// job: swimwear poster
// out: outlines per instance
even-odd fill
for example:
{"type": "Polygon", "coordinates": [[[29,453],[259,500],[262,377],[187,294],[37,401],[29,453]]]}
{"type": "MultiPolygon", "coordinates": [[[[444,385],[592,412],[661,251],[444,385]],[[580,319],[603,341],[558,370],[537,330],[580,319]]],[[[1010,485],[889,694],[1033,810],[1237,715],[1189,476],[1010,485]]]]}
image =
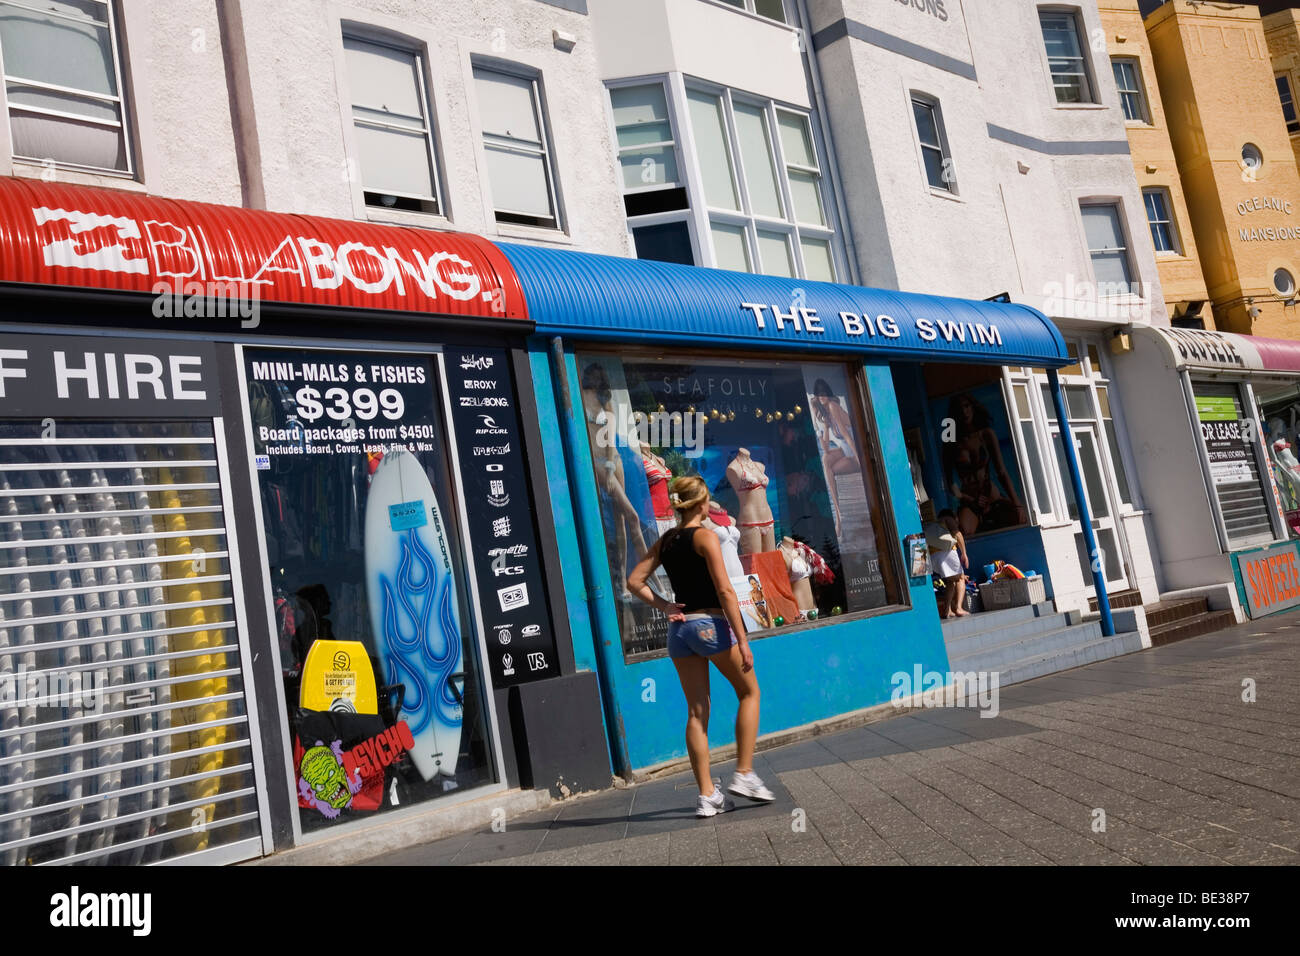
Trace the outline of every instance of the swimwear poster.
{"type": "Polygon", "coordinates": [[[951,509],[957,517],[960,529],[966,537],[1016,527],[1027,523],[1023,486],[1000,383],[995,381],[946,396],[931,399],[930,417],[935,429],[934,444],[939,450],[942,482],[933,495],[936,511],[951,509]]]}
{"type": "Polygon", "coordinates": [[[885,603],[885,590],[870,503],[875,496],[868,494],[858,432],[854,425],[855,416],[850,412],[847,377],[841,366],[804,366],[803,376],[811,422],[819,451],[823,477],[836,527],[845,577],[846,595],[850,607],[874,607],[885,603]]]}

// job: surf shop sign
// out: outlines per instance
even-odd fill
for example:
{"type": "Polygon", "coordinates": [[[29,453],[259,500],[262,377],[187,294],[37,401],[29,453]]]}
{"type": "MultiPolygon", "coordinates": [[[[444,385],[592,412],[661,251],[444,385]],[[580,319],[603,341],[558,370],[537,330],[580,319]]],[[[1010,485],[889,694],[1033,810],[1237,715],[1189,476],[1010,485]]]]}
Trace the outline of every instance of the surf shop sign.
{"type": "Polygon", "coordinates": [[[1233,553],[1232,557],[1238,594],[1252,619],[1300,606],[1300,547],[1295,541],[1289,541],[1257,550],[1233,553]]]}

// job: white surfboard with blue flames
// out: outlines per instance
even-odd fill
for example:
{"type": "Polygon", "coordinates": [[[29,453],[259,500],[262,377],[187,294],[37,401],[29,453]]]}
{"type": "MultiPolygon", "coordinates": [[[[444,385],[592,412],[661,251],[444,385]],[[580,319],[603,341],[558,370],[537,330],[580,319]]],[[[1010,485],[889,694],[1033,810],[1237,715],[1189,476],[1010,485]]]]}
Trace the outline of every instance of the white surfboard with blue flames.
{"type": "Polygon", "coordinates": [[[410,754],[417,769],[426,781],[455,775],[463,722],[463,707],[453,679],[459,680],[462,669],[462,643],[450,546],[432,486],[415,456],[400,447],[385,454],[372,476],[365,512],[365,559],[368,602],[375,645],[387,683],[404,685],[402,709],[397,718],[406,720],[416,743],[410,754]]]}

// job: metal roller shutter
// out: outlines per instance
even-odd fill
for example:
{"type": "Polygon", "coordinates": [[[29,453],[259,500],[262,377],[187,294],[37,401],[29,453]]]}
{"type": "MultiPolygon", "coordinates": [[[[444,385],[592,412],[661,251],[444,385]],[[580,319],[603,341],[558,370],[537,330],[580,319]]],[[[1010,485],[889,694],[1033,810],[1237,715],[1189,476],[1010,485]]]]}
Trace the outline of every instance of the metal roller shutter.
{"type": "Polygon", "coordinates": [[[232,860],[262,852],[257,790],[216,438],[212,422],[46,422],[44,428],[29,421],[0,423],[0,864],[66,863],[133,864],[194,856],[232,860]]]}
{"type": "MultiPolygon", "coordinates": [[[[1261,476],[1252,447],[1243,462],[1249,473],[1249,479],[1231,483],[1214,483],[1223,517],[1230,547],[1236,549],[1274,541],[1274,531],[1270,519],[1271,499],[1266,487],[1266,478],[1261,476]]],[[[1198,397],[1230,399],[1238,421],[1248,416],[1243,414],[1239,386],[1233,383],[1195,382],[1194,393],[1198,397]]]]}

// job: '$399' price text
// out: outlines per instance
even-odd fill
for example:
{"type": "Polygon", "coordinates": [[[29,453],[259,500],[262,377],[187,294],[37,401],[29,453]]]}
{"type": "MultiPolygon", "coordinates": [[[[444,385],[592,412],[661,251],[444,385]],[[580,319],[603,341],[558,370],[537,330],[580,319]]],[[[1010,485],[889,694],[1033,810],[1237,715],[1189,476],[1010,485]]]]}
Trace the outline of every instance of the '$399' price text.
{"type": "Polygon", "coordinates": [[[308,385],[297,390],[295,397],[298,419],[308,422],[315,422],[324,415],[336,421],[343,421],[353,417],[366,421],[374,419],[380,414],[391,421],[401,418],[404,413],[404,398],[398,390],[390,388],[383,389],[378,392],[366,387],[350,389],[338,387],[328,388],[323,393],[315,387],[308,385]]]}

